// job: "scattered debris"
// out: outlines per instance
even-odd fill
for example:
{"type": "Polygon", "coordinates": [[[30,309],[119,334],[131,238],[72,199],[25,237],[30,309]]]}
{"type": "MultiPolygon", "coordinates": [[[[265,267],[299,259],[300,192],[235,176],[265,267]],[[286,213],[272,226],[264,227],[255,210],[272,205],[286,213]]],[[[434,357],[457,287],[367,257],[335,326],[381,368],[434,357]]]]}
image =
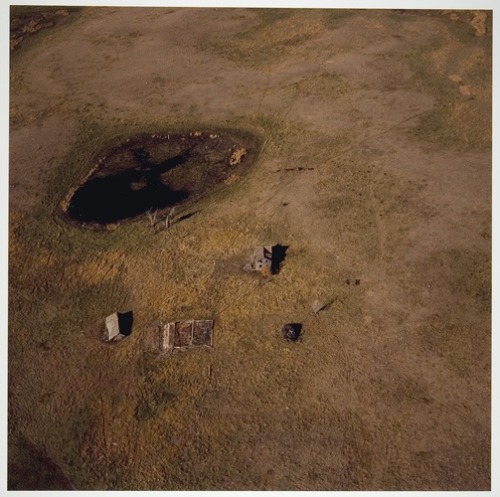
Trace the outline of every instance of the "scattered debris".
{"type": "Polygon", "coordinates": [[[317,316],[321,311],[326,310],[332,305],[333,301],[331,300],[327,302],[316,300],[313,303],[313,316],[317,316]]]}
{"type": "Polygon", "coordinates": [[[177,321],[166,323],[158,323],[147,328],[145,347],[148,350],[159,352],[171,351],[174,349],[184,349],[201,346],[213,347],[213,336],[214,320],[186,320],[184,321],[177,321]]]}
{"type": "Polygon", "coordinates": [[[128,311],[123,313],[116,312],[105,319],[105,329],[103,339],[106,342],[116,342],[130,335],[132,331],[133,317],[133,311],[128,311]]]}
{"type": "Polygon", "coordinates": [[[283,326],[282,329],[283,338],[290,341],[297,341],[299,338],[301,334],[302,328],[302,324],[300,323],[288,323],[283,326]]]}
{"type": "Polygon", "coordinates": [[[297,167],[295,168],[287,168],[279,169],[275,171],[276,173],[281,172],[289,172],[293,171],[297,172],[306,171],[312,171],[315,169],[311,167],[297,167]]]}

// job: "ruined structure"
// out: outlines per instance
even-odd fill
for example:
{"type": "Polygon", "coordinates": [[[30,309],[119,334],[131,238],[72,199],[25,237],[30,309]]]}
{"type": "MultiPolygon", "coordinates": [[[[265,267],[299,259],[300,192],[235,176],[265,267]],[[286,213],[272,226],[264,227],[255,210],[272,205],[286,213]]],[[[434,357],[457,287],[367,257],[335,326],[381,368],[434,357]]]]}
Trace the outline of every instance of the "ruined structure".
{"type": "Polygon", "coordinates": [[[212,347],[213,343],[213,336],[214,320],[186,320],[166,323],[159,323],[149,326],[146,331],[145,346],[146,350],[160,352],[167,352],[176,349],[186,349],[199,346],[207,346],[212,347]]]}
{"type": "Polygon", "coordinates": [[[272,247],[268,246],[264,246],[256,249],[252,255],[249,263],[247,264],[246,269],[251,271],[260,272],[262,275],[267,276],[271,274],[272,270],[272,247]]]}

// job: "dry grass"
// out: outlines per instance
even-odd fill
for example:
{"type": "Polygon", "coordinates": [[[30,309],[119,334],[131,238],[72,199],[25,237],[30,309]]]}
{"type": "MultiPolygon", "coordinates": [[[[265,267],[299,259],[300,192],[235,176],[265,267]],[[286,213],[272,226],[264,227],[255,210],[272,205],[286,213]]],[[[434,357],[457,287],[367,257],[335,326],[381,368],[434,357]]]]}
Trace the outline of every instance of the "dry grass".
{"type": "MultiPolygon", "coordinates": [[[[31,334],[22,324],[37,321],[36,344],[48,349],[44,377],[25,375],[25,381],[44,396],[43,384],[60,385],[55,393],[49,392],[43,411],[24,401],[14,385],[11,393],[20,400],[10,420],[23,419],[25,428],[31,431],[29,419],[45,425],[39,440],[50,440],[56,422],[51,413],[63,411],[72,424],[59,426],[60,441],[70,438],[77,444],[61,445],[54,439],[49,451],[58,455],[64,469],[70,472],[76,487],[86,486],[90,480],[99,488],[164,488],[216,488],[237,478],[238,485],[259,485],[259,475],[252,475],[249,480],[226,473],[223,480],[214,479],[215,468],[208,463],[224,450],[228,438],[242,431],[249,421],[244,414],[250,398],[271,403],[267,408],[269,421],[254,420],[258,425],[277,422],[272,406],[302,402],[296,390],[296,361],[306,353],[296,344],[283,344],[279,334],[283,321],[302,320],[305,330],[305,342],[316,325],[309,309],[316,298],[332,298],[336,315],[349,308],[349,298],[339,282],[337,271],[326,271],[307,251],[307,244],[291,226],[252,220],[253,213],[242,214],[241,210],[221,209],[216,196],[205,203],[202,213],[155,235],[144,219],[108,232],[89,232],[57,223],[50,217],[13,219],[11,226],[11,377],[17,375],[18,356],[31,334]],[[192,318],[216,318],[215,350],[196,350],[171,358],[152,358],[142,352],[143,328],[153,320],[192,318]],[[291,245],[281,273],[268,279],[243,272],[248,250],[270,240],[291,245]],[[113,309],[134,308],[134,335],[115,347],[99,344],[100,320],[113,309]],[[182,454],[158,432],[183,441],[183,459],[200,458],[208,468],[200,473],[198,466],[190,473],[180,464],[172,465],[182,454]],[[77,389],[66,404],[69,385],[59,378],[60,367],[79,377],[77,383],[86,385],[85,391],[77,389]],[[191,436],[194,423],[206,436],[203,451],[191,436]],[[233,414],[224,423],[220,423],[219,405],[232,406],[233,414]],[[137,468],[147,464],[148,482],[143,481],[137,468]],[[236,274],[225,274],[224,265],[234,265],[236,260],[236,274]],[[20,264],[29,249],[34,255],[27,264],[20,264]],[[83,465],[78,471],[74,466],[75,457],[82,457],[83,465]],[[201,400],[216,395],[217,401],[205,405],[201,400]]],[[[50,204],[62,197],[69,182],[68,160],[61,168],[68,180],[52,184],[50,204]]],[[[249,194],[258,174],[258,168],[237,190],[238,198],[249,194]]],[[[226,464],[234,465],[234,453],[228,452],[226,464]]],[[[235,197],[224,191],[225,202],[235,197]]],[[[78,145],[73,153],[80,158],[78,145]]],[[[39,349],[30,349],[36,358],[39,349]]],[[[214,463],[223,465],[220,456],[214,463]]]]}
{"type": "MultiPolygon", "coordinates": [[[[323,134],[289,113],[295,98],[311,98],[333,107],[356,99],[357,86],[334,72],[320,71],[300,78],[296,85],[273,82],[283,93],[274,109],[254,103],[245,119],[229,111],[225,126],[245,127],[267,139],[250,172],[177,215],[194,214],[164,230],[151,229],[147,216],[103,231],[85,230],[62,222],[55,214],[65,196],[89,170],[95,151],[125,135],[162,129],[215,129],[195,113],[172,110],[172,121],[158,117],[153,121],[132,109],[114,117],[76,98],[50,112],[68,116],[76,109],[81,125],[65,156],[54,161],[44,194],[31,212],[23,213],[12,200],[9,230],[9,436],[26,438],[36,451],[44,447],[78,489],[251,490],[486,489],[489,484],[489,394],[490,230],[485,228],[473,247],[464,245],[452,229],[446,227],[446,245],[419,246],[418,234],[430,223],[456,213],[439,197],[427,177],[389,166],[393,153],[355,124],[323,134]],[[143,351],[145,326],[158,320],[215,319],[214,346],[160,356],[143,351]],[[242,270],[253,248],[276,243],[289,246],[280,274],[265,277],[242,270]],[[99,341],[104,317],[115,310],[134,310],[134,331],[130,337],[112,346],[99,341]],[[302,322],[304,334],[297,343],[284,342],[279,331],[285,322],[302,322]],[[275,172],[286,167],[310,166],[310,171],[275,172]],[[312,311],[316,301],[332,303],[316,315],[312,311]],[[361,285],[343,283],[360,278],[361,285]]],[[[308,46],[346,26],[353,29],[353,47],[367,47],[388,23],[395,26],[394,13],[244,11],[252,20],[230,46],[215,33],[203,41],[205,48],[216,49],[248,70],[307,55],[308,46]]],[[[412,50],[406,60],[413,65],[414,78],[409,84],[447,104],[425,117],[413,132],[412,143],[443,148],[457,160],[456,143],[488,153],[487,122],[483,114],[469,124],[470,111],[448,74],[457,74],[488,103],[488,77],[466,56],[460,70],[434,72],[442,59],[453,59],[455,52],[440,52],[443,46],[427,44],[425,50],[412,50]],[[433,66],[423,66],[430,53],[433,66]]],[[[41,110],[19,110],[12,130],[24,129],[41,110]]],[[[12,67],[17,91],[22,92],[24,59],[21,55],[12,67]]],[[[128,50],[125,40],[110,33],[98,44],[128,50]]],[[[405,132],[388,127],[382,130],[397,148],[405,132]]],[[[419,33],[419,20],[407,21],[405,34],[419,33]]],[[[443,45],[456,44],[455,35],[443,35],[443,45]]],[[[135,36],[131,43],[142,43],[148,36],[135,36]]],[[[9,457],[30,458],[15,451],[9,457]]]]}
{"type": "Polygon", "coordinates": [[[457,25],[453,24],[441,27],[445,35],[421,52],[413,54],[409,60],[416,78],[416,83],[424,89],[431,89],[438,99],[436,108],[422,117],[414,135],[419,138],[445,146],[461,150],[483,149],[491,146],[491,133],[488,126],[491,121],[491,74],[487,68],[491,67],[491,46],[488,39],[471,39],[466,25],[457,25]],[[450,78],[459,76],[461,85],[450,83],[450,78]],[[463,49],[463,37],[467,38],[467,50],[463,49]],[[448,62],[457,60],[457,54],[461,51],[460,63],[448,62]]]}
{"type": "Polygon", "coordinates": [[[201,48],[209,49],[230,60],[243,65],[258,66],[266,66],[275,64],[284,59],[292,53],[300,57],[303,52],[303,45],[323,33],[327,26],[330,19],[319,12],[310,11],[305,21],[302,10],[278,9],[255,9],[254,13],[257,21],[248,29],[231,38],[229,45],[226,35],[208,45],[202,44],[201,48]]]}

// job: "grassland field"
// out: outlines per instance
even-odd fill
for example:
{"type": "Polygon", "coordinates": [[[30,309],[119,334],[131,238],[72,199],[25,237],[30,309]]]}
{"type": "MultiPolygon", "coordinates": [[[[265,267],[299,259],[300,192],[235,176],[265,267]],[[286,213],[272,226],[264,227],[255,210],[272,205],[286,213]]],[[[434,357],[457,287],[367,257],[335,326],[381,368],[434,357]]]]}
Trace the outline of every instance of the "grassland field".
{"type": "MultiPolygon", "coordinates": [[[[61,19],[25,38],[11,50],[10,72],[8,420],[9,489],[150,490],[489,490],[491,482],[491,187],[492,17],[490,11],[401,11],[389,10],[87,7],[58,14],[61,19]],[[59,215],[62,202],[89,171],[98,152],[122,137],[168,130],[208,131],[228,129],[253,135],[260,147],[248,173],[177,213],[183,220],[166,229],[152,229],[146,215],[96,231],[66,223],[59,215]],[[215,319],[214,346],[160,356],[144,350],[144,332],[152,322],[189,319],[215,319]],[[242,270],[253,248],[278,243],[289,246],[279,274],[266,278],[242,270]],[[101,341],[103,319],[116,310],[134,311],[134,333],[114,346],[101,341]],[[297,343],[284,341],[279,330],[287,322],[301,322],[304,332],[297,343]],[[317,304],[330,304],[315,314],[317,304]]],[[[28,7],[12,7],[11,19],[31,13],[28,7]]]]}

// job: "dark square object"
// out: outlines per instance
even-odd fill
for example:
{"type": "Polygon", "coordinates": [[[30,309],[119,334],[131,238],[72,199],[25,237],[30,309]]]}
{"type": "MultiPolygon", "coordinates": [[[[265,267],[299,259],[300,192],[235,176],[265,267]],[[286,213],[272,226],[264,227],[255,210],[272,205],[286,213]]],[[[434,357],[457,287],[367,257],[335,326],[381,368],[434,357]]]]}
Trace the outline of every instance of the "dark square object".
{"type": "Polygon", "coordinates": [[[132,310],[127,312],[121,313],[117,313],[118,315],[118,320],[120,332],[121,335],[128,336],[130,335],[132,331],[133,319],[133,314],[132,310]]]}
{"type": "Polygon", "coordinates": [[[300,323],[289,323],[284,325],[282,329],[283,337],[285,339],[291,341],[297,341],[301,334],[302,328],[302,324],[300,323]]]}
{"type": "Polygon", "coordinates": [[[288,246],[279,244],[272,246],[271,253],[271,274],[278,274],[281,268],[282,263],[285,259],[288,246]]]}

